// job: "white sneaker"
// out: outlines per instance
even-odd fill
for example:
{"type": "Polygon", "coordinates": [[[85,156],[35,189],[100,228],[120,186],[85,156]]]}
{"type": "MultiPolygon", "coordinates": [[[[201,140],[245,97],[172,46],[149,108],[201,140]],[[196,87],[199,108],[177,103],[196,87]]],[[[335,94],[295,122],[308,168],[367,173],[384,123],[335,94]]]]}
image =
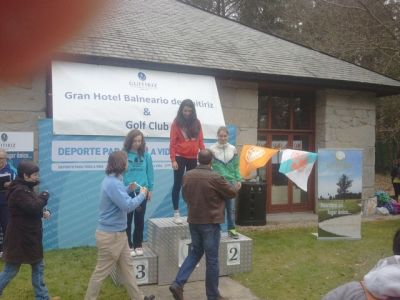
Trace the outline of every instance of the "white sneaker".
{"type": "Polygon", "coordinates": [[[174,213],[173,223],[174,221],[174,223],[179,225],[182,224],[183,224],[183,222],[180,216],[179,211],[178,213],[174,213]]]}
{"type": "Polygon", "coordinates": [[[135,250],[134,250],[137,256],[142,256],[143,254],[143,249],[141,248],[135,248],[135,250]]]}
{"type": "Polygon", "coordinates": [[[132,257],[134,257],[138,254],[134,251],[136,250],[131,250],[130,254],[131,254],[132,257]]]}

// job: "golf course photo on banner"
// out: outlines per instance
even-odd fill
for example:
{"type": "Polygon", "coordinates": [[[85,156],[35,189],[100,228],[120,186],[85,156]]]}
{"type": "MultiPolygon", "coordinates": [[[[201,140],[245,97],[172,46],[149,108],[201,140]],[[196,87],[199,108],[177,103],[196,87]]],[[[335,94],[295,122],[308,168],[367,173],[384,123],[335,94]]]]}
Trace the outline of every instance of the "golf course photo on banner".
{"type": "Polygon", "coordinates": [[[361,149],[318,149],[318,235],[318,239],[361,239],[361,209],[362,187],[362,162],[363,154],[361,149]]]}

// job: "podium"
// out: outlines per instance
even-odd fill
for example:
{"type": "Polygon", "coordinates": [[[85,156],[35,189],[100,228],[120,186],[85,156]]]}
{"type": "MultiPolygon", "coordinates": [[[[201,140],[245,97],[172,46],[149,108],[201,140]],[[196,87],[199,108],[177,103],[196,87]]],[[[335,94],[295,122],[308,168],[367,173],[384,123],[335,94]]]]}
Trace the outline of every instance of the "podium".
{"type": "MultiPolygon", "coordinates": [[[[133,258],[134,268],[136,279],[138,285],[153,284],[157,283],[158,266],[157,257],[151,249],[149,248],[147,243],[143,243],[143,250],[144,254],[141,256],[134,256],[133,258]]],[[[115,266],[110,276],[113,280],[114,284],[118,286],[121,285],[118,268],[115,266]]]]}
{"type": "MultiPolygon", "coordinates": [[[[183,224],[178,225],[173,222],[173,218],[156,218],[148,220],[148,242],[143,245],[145,255],[133,257],[136,277],[139,285],[155,283],[159,285],[168,285],[173,282],[180,267],[187,255],[191,241],[189,227],[185,217],[182,217],[183,224]]],[[[219,252],[219,267],[221,276],[241,272],[251,271],[252,265],[252,252],[253,244],[251,239],[239,233],[239,239],[233,239],[228,237],[227,233],[222,233],[221,236],[219,252]]],[[[205,255],[203,257],[189,278],[189,281],[205,280],[205,255]]],[[[112,272],[111,276],[115,284],[119,285],[118,271],[116,267],[112,272]]]]}
{"type": "MultiPolygon", "coordinates": [[[[158,285],[171,284],[184,260],[188,253],[189,244],[191,242],[189,229],[186,217],[182,217],[183,224],[178,225],[173,222],[173,218],[166,218],[150,219],[148,225],[148,241],[154,251],[158,257],[159,262],[158,285]]],[[[203,280],[205,271],[205,261],[203,257],[191,275],[189,281],[203,280]]]]}
{"type": "Polygon", "coordinates": [[[219,270],[220,276],[233,274],[235,273],[248,272],[252,270],[252,252],[253,244],[251,239],[239,233],[239,239],[233,239],[229,237],[227,233],[222,233],[221,238],[219,252],[219,270]]]}

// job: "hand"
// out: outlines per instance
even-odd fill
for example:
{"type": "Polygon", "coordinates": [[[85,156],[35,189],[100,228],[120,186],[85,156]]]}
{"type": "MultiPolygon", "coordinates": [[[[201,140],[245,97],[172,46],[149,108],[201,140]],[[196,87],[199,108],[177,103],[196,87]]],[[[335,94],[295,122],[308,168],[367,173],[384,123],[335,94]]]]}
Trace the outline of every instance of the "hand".
{"type": "Polygon", "coordinates": [[[144,194],[145,198],[147,196],[148,192],[147,188],[146,187],[142,187],[140,190],[140,193],[144,194]]]}
{"type": "Polygon", "coordinates": [[[237,191],[240,190],[241,186],[241,182],[236,182],[236,189],[237,191]]]}
{"type": "Polygon", "coordinates": [[[175,161],[173,161],[172,164],[172,169],[174,170],[178,170],[179,167],[177,162],[175,161]]]}
{"type": "Polygon", "coordinates": [[[40,196],[45,198],[48,199],[49,197],[49,192],[46,190],[42,192],[41,191],[40,196]]]}
{"type": "Polygon", "coordinates": [[[152,196],[152,192],[150,191],[148,191],[147,197],[147,201],[151,201],[152,196]]]}
{"type": "Polygon", "coordinates": [[[11,182],[5,182],[4,184],[4,188],[8,188],[10,186],[11,182]]]}
{"type": "Polygon", "coordinates": [[[132,184],[131,182],[128,186],[129,191],[133,192],[134,191],[135,191],[137,186],[136,185],[134,181],[132,184]]]}
{"type": "Polygon", "coordinates": [[[44,210],[43,213],[43,218],[45,219],[49,219],[51,215],[50,211],[48,210],[44,210]]]}

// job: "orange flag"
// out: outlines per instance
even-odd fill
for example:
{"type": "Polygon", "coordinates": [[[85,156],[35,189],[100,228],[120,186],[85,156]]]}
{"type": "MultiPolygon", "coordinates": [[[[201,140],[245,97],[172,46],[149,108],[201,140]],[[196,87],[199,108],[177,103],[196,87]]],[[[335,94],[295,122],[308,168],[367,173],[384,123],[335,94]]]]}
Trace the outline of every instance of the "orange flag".
{"type": "Polygon", "coordinates": [[[243,145],[241,152],[240,159],[240,172],[241,176],[245,178],[250,176],[251,172],[265,165],[271,158],[273,156],[280,150],[263,147],[251,145],[243,145]]]}

